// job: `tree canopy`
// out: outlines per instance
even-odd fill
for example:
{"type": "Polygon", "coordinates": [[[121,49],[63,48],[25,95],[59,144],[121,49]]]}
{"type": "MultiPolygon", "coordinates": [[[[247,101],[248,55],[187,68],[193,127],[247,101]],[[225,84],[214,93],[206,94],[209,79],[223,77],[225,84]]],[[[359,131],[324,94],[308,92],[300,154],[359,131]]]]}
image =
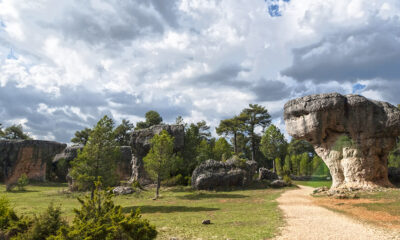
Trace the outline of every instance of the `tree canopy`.
{"type": "Polygon", "coordinates": [[[76,182],[78,190],[85,190],[89,189],[94,190],[94,183],[100,176],[103,186],[114,186],[117,182],[115,171],[116,160],[120,152],[119,152],[113,131],[114,121],[106,115],[100,120],[91,132],[88,140],[82,151],[78,153],[78,157],[71,162],[71,169],[70,175],[76,182]]]}
{"type": "Polygon", "coordinates": [[[80,131],[76,131],[75,134],[75,135],[71,140],[71,142],[74,143],[79,144],[86,145],[87,141],[89,140],[89,136],[92,130],[93,129],[87,128],[84,129],[80,131]]]}
{"type": "Polygon", "coordinates": [[[287,151],[287,148],[288,144],[284,136],[280,131],[275,125],[271,124],[266,130],[261,140],[261,150],[263,154],[269,161],[273,161],[278,158],[280,159],[284,159],[287,151]]]}
{"type": "Polygon", "coordinates": [[[229,119],[221,120],[219,125],[216,129],[216,133],[219,135],[223,135],[227,136],[229,135],[233,135],[233,141],[234,151],[236,155],[238,154],[237,139],[237,134],[243,131],[244,129],[245,115],[240,115],[242,116],[234,116],[233,118],[229,119]]]}
{"type": "Polygon", "coordinates": [[[3,138],[7,139],[16,140],[27,140],[32,139],[28,134],[24,133],[23,128],[21,124],[17,124],[19,125],[13,125],[9,127],[8,127],[3,131],[0,132],[0,134],[2,133],[3,138]]]}
{"type": "Polygon", "coordinates": [[[144,121],[137,122],[135,130],[136,129],[143,129],[148,128],[155,125],[161,124],[163,120],[159,113],[155,111],[151,110],[152,111],[148,111],[145,115],[145,121],[143,122],[144,121]]]}
{"type": "Polygon", "coordinates": [[[145,169],[152,179],[156,181],[157,185],[155,198],[157,199],[159,195],[159,190],[161,181],[167,177],[168,177],[171,171],[171,167],[173,164],[174,154],[173,156],[174,141],[174,137],[170,136],[167,131],[163,130],[160,134],[155,134],[151,141],[151,148],[148,154],[143,159],[145,169]]]}
{"type": "Polygon", "coordinates": [[[134,126],[129,120],[123,119],[121,124],[116,127],[114,131],[114,134],[118,145],[121,146],[128,146],[130,143],[130,134],[134,127],[134,126]]]}
{"type": "Polygon", "coordinates": [[[256,104],[249,104],[248,108],[243,109],[240,115],[244,118],[245,128],[250,138],[251,144],[252,161],[256,159],[256,155],[257,149],[256,150],[255,128],[259,126],[263,128],[263,129],[270,124],[271,120],[271,117],[266,108],[260,105],[256,104]]]}

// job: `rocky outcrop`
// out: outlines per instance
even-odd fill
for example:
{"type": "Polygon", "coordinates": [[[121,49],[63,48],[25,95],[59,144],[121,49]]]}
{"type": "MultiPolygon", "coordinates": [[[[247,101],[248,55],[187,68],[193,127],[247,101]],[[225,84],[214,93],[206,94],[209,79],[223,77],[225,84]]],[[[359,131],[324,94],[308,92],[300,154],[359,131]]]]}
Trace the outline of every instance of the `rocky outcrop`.
{"type": "Polygon", "coordinates": [[[132,151],[130,146],[121,146],[120,149],[120,155],[116,162],[116,175],[117,173],[119,179],[124,181],[128,181],[130,178],[132,174],[131,162],[132,160],[132,151]]]}
{"type": "MultiPolygon", "coordinates": [[[[78,152],[83,149],[83,145],[75,145],[66,148],[60,153],[55,156],[53,160],[52,168],[52,172],[55,176],[52,180],[66,181],[67,177],[70,166],[71,168],[70,162],[74,160],[78,156],[78,152]]],[[[120,149],[120,154],[118,159],[116,159],[116,174],[118,175],[118,179],[121,180],[128,181],[131,176],[131,168],[132,152],[130,146],[122,146],[118,148],[120,149]]]]}
{"type": "Polygon", "coordinates": [[[65,181],[68,173],[68,169],[70,168],[70,162],[76,158],[78,154],[78,152],[82,150],[83,149],[83,145],[74,145],[64,149],[61,153],[57,154],[53,159],[52,164],[52,173],[54,173],[54,175],[53,180],[60,181],[65,181]]]}
{"type": "Polygon", "coordinates": [[[284,108],[284,116],[287,132],[296,139],[303,139],[308,141],[313,145],[316,152],[324,161],[330,170],[333,182],[331,189],[348,188],[357,188],[366,189],[380,187],[388,187],[392,186],[388,179],[387,156],[396,144],[396,137],[400,135],[400,111],[394,106],[385,102],[374,101],[358,95],[348,95],[344,96],[337,93],[321,94],[308,96],[289,101],[284,108]]]}
{"type": "Polygon", "coordinates": [[[258,164],[254,161],[244,161],[236,158],[232,158],[224,162],[212,160],[208,160],[197,167],[194,171],[192,175],[192,188],[199,190],[211,190],[228,188],[233,187],[241,187],[249,185],[252,181],[255,172],[258,164]]]}
{"type": "Polygon", "coordinates": [[[146,183],[147,177],[143,165],[143,159],[149,151],[151,146],[150,142],[154,135],[161,133],[162,130],[166,130],[170,135],[174,137],[174,151],[176,152],[182,150],[184,146],[184,125],[167,125],[163,124],[161,125],[156,125],[146,129],[136,130],[132,132],[131,139],[132,157],[132,171],[131,182],[138,181],[142,184],[146,183]]]}
{"type": "Polygon", "coordinates": [[[271,181],[276,180],[278,179],[278,175],[272,171],[268,169],[264,168],[260,168],[259,171],[259,175],[258,180],[269,180],[271,181]]]}
{"type": "Polygon", "coordinates": [[[50,178],[51,166],[54,156],[62,151],[66,148],[66,144],[48,141],[34,140],[0,140],[0,159],[1,177],[8,187],[16,183],[19,177],[23,174],[27,175],[28,179],[36,181],[43,181],[50,178]]]}

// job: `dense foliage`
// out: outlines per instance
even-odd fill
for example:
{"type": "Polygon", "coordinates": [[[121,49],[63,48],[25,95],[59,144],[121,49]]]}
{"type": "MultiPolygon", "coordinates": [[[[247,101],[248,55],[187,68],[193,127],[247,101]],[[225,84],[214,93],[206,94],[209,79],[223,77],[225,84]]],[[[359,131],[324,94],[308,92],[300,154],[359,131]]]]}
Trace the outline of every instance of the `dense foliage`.
{"type": "Polygon", "coordinates": [[[3,130],[2,129],[2,124],[0,124],[0,139],[20,140],[27,140],[32,139],[28,134],[23,131],[23,128],[21,124],[15,125],[15,124],[8,127],[3,130]]]}
{"type": "Polygon", "coordinates": [[[91,132],[88,141],[81,152],[79,152],[77,158],[70,163],[72,167],[70,173],[71,177],[75,180],[76,187],[80,190],[94,189],[94,181],[100,177],[101,177],[102,183],[106,186],[113,186],[118,182],[115,174],[116,160],[119,156],[119,152],[113,130],[114,123],[112,119],[105,115],[97,124],[91,132]]]}
{"type": "Polygon", "coordinates": [[[169,135],[167,131],[163,130],[160,134],[155,134],[151,141],[151,148],[148,154],[143,158],[145,168],[147,172],[154,181],[156,181],[157,186],[156,189],[156,194],[155,198],[157,199],[159,197],[159,193],[160,185],[161,181],[169,176],[171,171],[171,167],[173,164],[174,156],[173,152],[174,144],[174,138],[169,135]]]}
{"type": "Polygon", "coordinates": [[[79,144],[86,145],[86,144],[89,139],[90,134],[92,130],[93,129],[87,128],[84,129],[80,131],[76,131],[75,134],[74,138],[71,139],[71,142],[74,143],[79,144]]]}
{"type": "Polygon", "coordinates": [[[152,126],[155,125],[161,124],[163,120],[159,113],[155,111],[151,110],[152,111],[148,111],[145,115],[145,121],[143,122],[144,121],[137,122],[135,130],[136,129],[144,129],[152,126]]]}

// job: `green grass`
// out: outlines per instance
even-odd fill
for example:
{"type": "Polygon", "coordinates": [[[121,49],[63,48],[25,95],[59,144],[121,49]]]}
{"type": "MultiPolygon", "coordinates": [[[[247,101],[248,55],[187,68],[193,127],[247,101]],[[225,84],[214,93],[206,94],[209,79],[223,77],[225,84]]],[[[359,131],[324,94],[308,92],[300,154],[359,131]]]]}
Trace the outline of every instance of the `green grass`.
{"type": "Polygon", "coordinates": [[[319,176],[315,176],[309,181],[293,181],[293,183],[297,185],[301,185],[313,187],[315,188],[320,187],[326,186],[327,187],[331,187],[332,181],[330,180],[326,180],[326,179],[325,175],[324,177],[319,176]]]}
{"type": "MultiPolygon", "coordinates": [[[[155,224],[159,233],[158,239],[168,239],[172,237],[177,237],[185,239],[194,239],[198,238],[207,239],[261,239],[270,238],[276,235],[279,227],[283,225],[282,215],[275,200],[284,190],[278,190],[261,188],[257,189],[220,192],[193,191],[185,187],[162,189],[160,199],[155,201],[151,199],[154,195],[154,191],[145,191],[126,196],[119,196],[114,199],[117,204],[121,205],[126,213],[140,206],[143,216],[155,224]],[[201,221],[210,218],[212,225],[202,225],[201,221]]],[[[67,189],[66,184],[50,184],[29,186],[25,192],[5,192],[5,186],[0,184],[0,194],[8,197],[19,214],[36,214],[45,210],[50,203],[61,206],[68,220],[72,220],[74,208],[79,207],[76,197],[85,195],[82,193],[67,193],[63,191],[67,189]]]]}

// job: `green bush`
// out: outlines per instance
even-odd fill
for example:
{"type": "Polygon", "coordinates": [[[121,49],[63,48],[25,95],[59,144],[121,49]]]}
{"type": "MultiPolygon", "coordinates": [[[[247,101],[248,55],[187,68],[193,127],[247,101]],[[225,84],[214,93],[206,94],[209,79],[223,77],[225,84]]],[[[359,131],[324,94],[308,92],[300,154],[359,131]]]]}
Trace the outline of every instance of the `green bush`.
{"type": "Polygon", "coordinates": [[[19,178],[17,182],[17,184],[18,190],[23,191],[25,190],[25,188],[29,183],[29,182],[28,178],[26,174],[22,174],[19,178]]]}
{"type": "Polygon", "coordinates": [[[28,228],[31,222],[29,218],[23,217],[19,218],[11,207],[10,204],[9,200],[4,197],[0,197],[0,239],[9,239],[12,237],[16,236],[18,233],[25,232],[28,228]]]}
{"type": "Polygon", "coordinates": [[[169,186],[174,186],[181,185],[186,186],[188,184],[187,179],[188,178],[184,177],[180,174],[179,174],[175,176],[170,178],[163,181],[162,180],[162,185],[169,186]]]}
{"type": "Polygon", "coordinates": [[[44,213],[39,216],[40,217],[35,216],[28,230],[28,231],[19,234],[14,240],[39,240],[46,239],[51,236],[56,235],[60,228],[67,226],[67,222],[61,218],[61,211],[60,207],[55,207],[51,204],[44,213]]]}
{"type": "Polygon", "coordinates": [[[75,209],[75,216],[73,223],[70,227],[63,227],[58,231],[58,235],[53,237],[47,238],[51,240],[69,240],[92,239],[98,240],[119,239],[146,240],[156,238],[157,232],[154,226],[150,224],[148,220],[142,219],[139,210],[132,212],[127,217],[122,211],[122,207],[114,204],[112,200],[112,194],[108,192],[100,190],[98,181],[92,198],[87,197],[83,200],[78,198],[81,205],[81,209],[75,209]]]}
{"type": "Polygon", "coordinates": [[[292,186],[292,181],[290,177],[291,176],[285,175],[284,174],[283,180],[286,184],[290,186],[291,184],[292,186]]]}

